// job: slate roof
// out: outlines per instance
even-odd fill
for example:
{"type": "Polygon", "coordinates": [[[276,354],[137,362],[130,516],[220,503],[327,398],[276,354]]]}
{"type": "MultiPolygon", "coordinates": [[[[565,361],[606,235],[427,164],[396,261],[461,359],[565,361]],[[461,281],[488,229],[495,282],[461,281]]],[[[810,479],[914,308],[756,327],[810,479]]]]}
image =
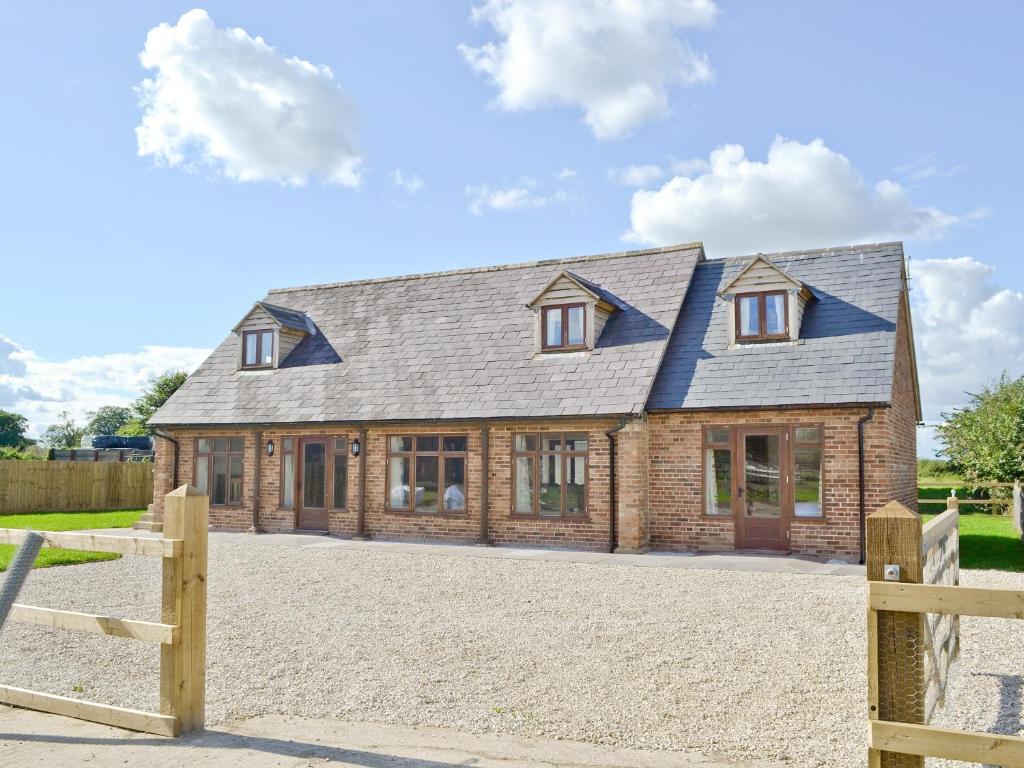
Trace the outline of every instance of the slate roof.
{"type": "Polygon", "coordinates": [[[806,305],[798,342],[745,345],[729,349],[726,303],[716,294],[748,264],[752,257],[704,261],[696,267],[683,308],[647,405],[649,410],[844,404],[881,404],[890,403],[896,345],[896,329],[903,285],[904,256],[901,242],[766,255],[769,260],[806,285],[816,297],[806,305]]]}
{"type": "Polygon", "coordinates": [[[303,312],[269,303],[265,301],[262,301],[257,303],[273,317],[284,327],[307,333],[311,332],[308,318],[303,312]]]}
{"type": "Polygon", "coordinates": [[[237,337],[232,333],[149,421],[157,425],[244,424],[629,414],[642,412],[696,264],[704,257],[700,244],[505,266],[270,291],[264,300],[277,307],[308,315],[319,332],[302,340],[275,371],[237,371],[237,337]],[[611,315],[592,353],[534,354],[534,313],[524,305],[562,270],[569,270],[618,299],[625,308],[611,315]]]}

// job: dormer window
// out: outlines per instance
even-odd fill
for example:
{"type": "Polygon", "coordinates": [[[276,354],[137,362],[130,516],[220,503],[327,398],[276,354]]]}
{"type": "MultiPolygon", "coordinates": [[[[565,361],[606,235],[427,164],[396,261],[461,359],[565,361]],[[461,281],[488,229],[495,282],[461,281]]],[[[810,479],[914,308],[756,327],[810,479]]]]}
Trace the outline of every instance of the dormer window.
{"type": "Polygon", "coordinates": [[[751,342],[785,340],[790,339],[788,319],[788,294],[784,291],[773,291],[745,294],[737,294],[735,298],[736,312],[736,338],[738,342],[751,342]]]}
{"type": "Polygon", "coordinates": [[[564,271],[555,275],[550,281],[526,306],[535,313],[534,352],[541,353],[571,351],[586,351],[595,349],[607,322],[613,314],[627,309],[627,305],[601,286],[571,272],[564,271]]]}
{"type": "Polygon", "coordinates": [[[773,342],[798,342],[805,307],[814,300],[814,295],[808,287],[762,255],[757,255],[719,290],[719,296],[727,303],[728,335],[730,345],[773,342]]]}
{"type": "Polygon", "coordinates": [[[543,334],[542,346],[544,350],[573,349],[578,349],[586,347],[586,307],[584,303],[549,306],[542,308],[543,318],[542,322],[543,334]]]}
{"type": "Polygon", "coordinates": [[[280,367],[299,343],[304,339],[317,334],[317,330],[312,320],[299,310],[287,308],[261,301],[256,303],[252,308],[233,329],[238,339],[238,366],[240,370],[274,369],[280,367]]]}
{"type": "Polygon", "coordinates": [[[259,368],[272,366],[274,358],[274,332],[271,330],[243,331],[243,355],[242,368],[259,368]]]}

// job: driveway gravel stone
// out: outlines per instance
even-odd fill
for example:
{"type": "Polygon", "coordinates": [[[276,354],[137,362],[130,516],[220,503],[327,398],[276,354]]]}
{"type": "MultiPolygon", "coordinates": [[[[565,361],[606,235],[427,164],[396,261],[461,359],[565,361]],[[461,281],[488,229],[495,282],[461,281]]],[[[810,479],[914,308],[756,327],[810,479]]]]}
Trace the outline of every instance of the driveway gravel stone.
{"type": "MultiPolygon", "coordinates": [[[[268,546],[244,535],[215,535],[210,538],[207,714],[211,724],[267,714],[449,728],[465,732],[573,740],[635,749],[694,750],[738,759],[767,759],[805,766],[862,766],[865,752],[865,670],[864,587],[862,577],[699,570],[492,558],[339,547],[268,546]]],[[[157,709],[158,651],[154,645],[9,623],[0,639],[0,683],[130,707],[157,709]]],[[[961,669],[956,694],[958,717],[971,728],[1021,733],[1020,677],[1024,654],[1024,632],[1009,621],[964,619],[961,669]]],[[[127,556],[121,560],[34,571],[18,602],[159,621],[159,562],[127,556]]],[[[965,571],[964,585],[1024,589],[1024,575],[965,571]]]]}

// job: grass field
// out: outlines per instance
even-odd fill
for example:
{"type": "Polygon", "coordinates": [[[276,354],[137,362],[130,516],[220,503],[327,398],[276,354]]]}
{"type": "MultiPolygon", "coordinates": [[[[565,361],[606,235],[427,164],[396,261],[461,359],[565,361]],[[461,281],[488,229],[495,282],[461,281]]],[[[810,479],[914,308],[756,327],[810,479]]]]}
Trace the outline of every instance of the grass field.
{"type": "MultiPolygon", "coordinates": [[[[1018,572],[1024,572],[1024,542],[1014,531],[1010,518],[1006,516],[995,516],[984,513],[960,514],[960,566],[969,569],[991,569],[1018,572]]],[[[921,514],[925,522],[935,517],[935,514],[921,514]]]]}
{"type": "MultiPolygon", "coordinates": [[[[99,528],[130,528],[143,513],[144,509],[123,511],[108,511],[18,514],[0,516],[0,527],[11,528],[29,528],[41,531],[68,531],[99,528]]],[[[35,564],[37,568],[116,559],[121,556],[115,553],[91,552],[44,547],[37,557],[35,564]]],[[[6,569],[16,550],[15,545],[0,545],[0,572],[6,569]]]]}

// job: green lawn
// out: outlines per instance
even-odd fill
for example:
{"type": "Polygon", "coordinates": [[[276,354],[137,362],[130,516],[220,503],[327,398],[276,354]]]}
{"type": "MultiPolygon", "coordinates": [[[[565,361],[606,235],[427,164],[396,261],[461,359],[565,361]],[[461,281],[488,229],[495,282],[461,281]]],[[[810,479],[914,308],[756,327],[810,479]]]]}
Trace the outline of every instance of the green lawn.
{"type": "MultiPolygon", "coordinates": [[[[1024,543],[1014,530],[1010,518],[1006,516],[995,516],[984,513],[960,514],[960,564],[962,568],[975,569],[990,569],[1019,572],[1024,572],[1024,543]]],[[[925,522],[933,518],[936,514],[921,514],[925,522]]]]}
{"type": "MultiPolygon", "coordinates": [[[[125,511],[111,511],[19,514],[11,515],[0,515],[0,528],[29,528],[41,531],[68,531],[99,528],[131,528],[145,510],[129,510],[125,511]]],[[[117,559],[121,556],[115,553],[91,552],[44,547],[37,556],[35,568],[117,559]]],[[[15,545],[0,545],[0,572],[6,569],[16,550],[15,545]]]]}

